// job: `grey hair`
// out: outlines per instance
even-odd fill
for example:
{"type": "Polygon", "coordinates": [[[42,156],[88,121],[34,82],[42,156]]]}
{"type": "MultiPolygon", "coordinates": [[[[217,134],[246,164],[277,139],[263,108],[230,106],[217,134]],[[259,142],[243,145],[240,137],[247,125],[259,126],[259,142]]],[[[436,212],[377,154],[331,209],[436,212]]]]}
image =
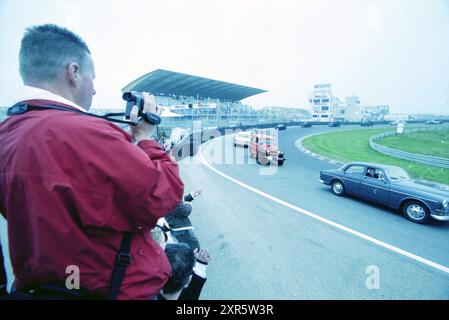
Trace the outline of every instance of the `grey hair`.
{"type": "Polygon", "coordinates": [[[19,58],[21,76],[25,84],[29,82],[52,82],[57,79],[59,75],[67,64],[74,62],[78,63],[80,67],[80,72],[93,69],[89,57],[90,51],[85,42],[77,35],[68,29],[52,24],[46,24],[44,25],[34,26],[27,28],[21,43],[19,58]]]}

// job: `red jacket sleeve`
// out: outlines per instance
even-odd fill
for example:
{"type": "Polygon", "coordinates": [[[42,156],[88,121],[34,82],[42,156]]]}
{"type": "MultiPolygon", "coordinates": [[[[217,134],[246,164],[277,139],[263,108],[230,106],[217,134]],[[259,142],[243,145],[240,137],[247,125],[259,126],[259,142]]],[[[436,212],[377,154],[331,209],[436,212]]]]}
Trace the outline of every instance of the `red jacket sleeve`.
{"type": "Polygon", "coordinates": [[[105,229],[109,228],[120,231],[137,231],[148,230],[154,227],[158,219],[173,210],[182,199],[184,186],[179,176],[178,165],[160,148],[156,142],[149,140],[143,141],[137,146],[132,143],[130,135],[113,124],[99,119],[82,117],[83,120],[59,122],[53,126],[65,124],[64,134],[58,138],[58,153],[63,158],[55,163],[64,163],[64,176],[72,172],[73,180],[71,181],[73,198],[82,224],[87,227],[100,228],[105,229]]]}

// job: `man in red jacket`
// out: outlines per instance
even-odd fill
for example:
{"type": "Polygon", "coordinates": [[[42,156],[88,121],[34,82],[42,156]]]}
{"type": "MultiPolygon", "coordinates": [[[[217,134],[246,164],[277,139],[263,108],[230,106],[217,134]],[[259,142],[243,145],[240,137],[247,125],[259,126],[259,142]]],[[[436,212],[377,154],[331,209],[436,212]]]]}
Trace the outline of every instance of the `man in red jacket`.
{"type": "MultiPolygon", "coordinates": [[[[68,277],[79,277],[79,287],[95,294],[105,297],[109,290],[115,259],[125,232],[132,233],[131,261],[120,288],[118,299],[150,299],[158,293],[171,274],[170,265],[161,247],[154,242],[149,232],[156,225],[156,221],[174,209],[182,198],[184,186],[179,176],[177,164],[150,136],[154,126],[144,122],[132,128],[129,134],[110,122],[80,113],[49,109],[29,111],[23,114],[11,116],[0,124],[0,210],[8,222],[9,246],[15,278],[14,286],[17,291],[28,291],[42,285],[67,282],[68,277]]],[[[93,84],[95,72],[89,49],[82,39],[67,29],[52,25],[42,25],[27,29],[21,44],[20,57],[20,72],[25,85],[22,100],[33,106],[50,105],[84,111],[89,109],[95,92],[93,84]]],[[[153,96],[144,93],[145,111],[158,113],[153,96]]]]}

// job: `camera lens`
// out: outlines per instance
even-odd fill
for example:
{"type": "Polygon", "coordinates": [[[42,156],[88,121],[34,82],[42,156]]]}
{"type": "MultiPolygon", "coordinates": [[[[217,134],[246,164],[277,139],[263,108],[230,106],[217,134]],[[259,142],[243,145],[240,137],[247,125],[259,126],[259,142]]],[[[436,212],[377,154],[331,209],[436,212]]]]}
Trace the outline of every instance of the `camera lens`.
{"type": "Polygon", "coordinates": [[[125,100],[128,101],[132,101],[133,99],[132,100],[133,94],[130,92],[125,92],[122,97],[124,101],[125,100]]]}

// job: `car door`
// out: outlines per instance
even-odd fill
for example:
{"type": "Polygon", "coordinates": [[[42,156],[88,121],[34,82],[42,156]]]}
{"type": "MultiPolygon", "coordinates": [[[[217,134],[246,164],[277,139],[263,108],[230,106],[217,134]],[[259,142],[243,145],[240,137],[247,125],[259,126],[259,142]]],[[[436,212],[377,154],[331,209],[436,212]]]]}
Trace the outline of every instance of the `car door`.
{"type": "Polygon", "coordinates": [[[255,156],[257,153],[257,146],[258,140],[257,136],[253,136],[253,134],[250,139],[250,154],[251,156],[255,156]]]}
{"type": "Polygon", "coordinates": [[[345,186],[345,192],[352,195],[359,196],[359,194],[360,184],[363,177],[364,176],[366,167],[362,165],[352,165],[345,169],[343,178],[345,186]]]}
{"type": "Polygon", "coordinates": [[[382,170],[378,168],[368,167],[364,175],[360,184],[360,196],[365,199],[384,205],[388,205],[390,188],[390,184],[387,179],[385,174],[382,170]],[[370,170],[373,170],[374,173],[370,175],[370,170]]]}

